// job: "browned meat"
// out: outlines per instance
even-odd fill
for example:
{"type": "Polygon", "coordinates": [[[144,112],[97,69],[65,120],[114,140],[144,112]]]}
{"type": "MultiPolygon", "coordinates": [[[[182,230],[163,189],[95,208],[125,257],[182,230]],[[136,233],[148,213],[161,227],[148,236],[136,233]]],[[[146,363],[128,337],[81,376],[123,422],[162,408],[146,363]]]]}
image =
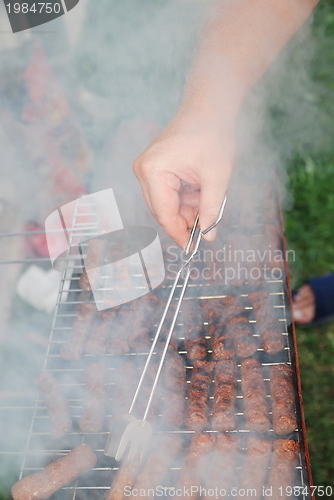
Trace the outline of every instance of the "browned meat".
{"type": "Polygon", "coordinates": [[[155,294],[151,292],[140,299],[138,303],[138,307],[131,330],[132,332],[130,336],[129,343],[130,347],[136,350],[147,349],[150,343],[152,335],[154,333],[154,325],[157,313],[160,308],[159,299],[155,294]]]}
{"type": "MultiPolygon", "coordinates": [[[[103,240],[95,239],[91,239],[88,244],[87,255],[85,261],[85,268],[90,269],[97,268],[102,265],[102,253],[104,244],[103,240]]],[[[91,291],[92,287],[94,289],[96,285],[96,280],[92,277],[94,283],[90,283],[86,270],[84,269],[79,280],[79,286],[82,290],[87,291],[91,291]]]]}
{"type": "Polygon", "coordinates": [[[273,461],[267,482],[266,488],[272,488],[272,496],[269,497],[273,500],[286,500],[290,498],[287,494],[286,488],[289,486],[293,487],[294,485],[296,471],[296,467],[298,463],[299,445],[298,443],[292,440],[282,440],[284,439],[274,441],[274,456],[273,461]]]}
{"type": "Polygon", "coordinates": [[[270,422],[268,414],[268,407],[265,384],[263,378],[263,369],[261,365],[257,360],[251,359],[244,359],[241,365],[241,379],[243,395],[244,411],[248,428],[258,432],[265,432],[269,430],[270,426],[270,422]]]}
{"type": "Polygon", "coordinates": [[[235,409],[236,387],[236,371],[237,367],[235,362],[231,360],[216,362],[214,385],[215,383],[214,394],[214,402],[212,416],[212,429],[219,431],[226,431],[234,429],[235,424],[235,409]]]}
{"type": "Polygon", "coordinates": [[[85,303],[80,306],[78,315],[74,322],[71,334],[60,350],[60,355],[63,359],[71,361],[80,359],[83,352],[85,343],[91,329],[97,311],[95,304],[85,303]]]}
{"type": "Polygon", "coordinates": [[[253,336],[251,328],[249,323],[245,317],[235,317],[227,320],[226,325],[226,330],[231,330],[230,336],[233,337],[233,342],[235,349],[236,355],[244,358],[252,356],[256,352],[257,348],[256,342],[253,336]]]}
{"type": "Polygon", "coordinates": [[[222,434],[218,434],[216,444],[213,452],[209,454],[207,461],[208,471],[205,477],[203,500],[216,499],[220,499],[229,494],[229,489],[233,486],[233,482],[236,478],[236,473],[235,469],[237,460],[238,450],[240,439],[232,434],[222,434]],[[227,495],[220,495],[225,489],[227,495]],[[212,494],[212,489],[216,494],[212,494]]]}
{"type": "Polygon", "coordinates": [[[238,488],[238,490],[245,490],[246,494],[238,497],[238,500],[243,498],[256,500],[260,500],[262,493],[264,483],[268,470],[270,456],[272,449],[272,442],[249,437],[247,441],[247,452],[244,460],[242,466],[238,488]]]}
{"type": "Polygon", "coordinates": [[[28,476],[18,481],[12,488],[12,495],[14,500],[43,500],[48,498],[54,493],[69,483],[75,480],[77,477],[93,468],[96,463],[97,458],[92,448],[86,444],[82,444],[74,449],[67,455],[50,464],[44,469],[38,472],[28,476]]]}
{"type": "Polygon", "coordinates": [[[181,356],[170,349],[166,359],[164,373],[165,384],[164,403],[164,408],[162,417],[164,422],[176,428],[182,427],[184,421],[185,409],[186,369],[181,356]]]}
{"type": "Polygon", "coordinates": [[[222,299],[212,299],[203,301],[203,307],[205,311],[208,323],[208,332],[211,338],[212,352],[213,359],[218,360],[231,359],[235,354],[232,336],[232,329],[226,330],[224,318],[223,314],[224,314],[222,299]]]}
{"type": "Polygon", "coordinates": [[[105,413],[106,395],[105,379],[106,375],[106,366],[104,362],[98,362],[91,365],[85,369],[85,383],[86,393],[84,410],[79,423],[80,428],[83,432],[90,433],[98,432],[102,429],[103,421],[105,413]]]}
{"type": "Polygon", "coordinates": [[[109,331],[109,338],[107,342],[107,351],[115,355],[119,355],[128,353],[130,349],[129,340],[133,328],[134,318],[134,308],[135,300],[115,308],[115,316],[108,321],[110,326],[109,331]]]}
{"type": "Polygon", "coordinates": [[[283,435],[287,434],[295,430],[297,424],[294,406],[295,401],[293,385],[292,372],[291,368],[287,365],[278,365],[271,368],[270,383],[272,403],[273,425],[276,434],[283,435]]]}
{"type": "MultiPolygon", "coordinates": [[[[139,474],[133,488],[139,491],[144,489],[147,493],[149,489],[153,492],[157,487],[161,485],[163,480],[167,474],[173,462],[180,451],[182,444],[182,438],[179,436],[171,434],[167,434],[157,438],[153,449],[150,453],[146,462],[142,470],[139,474]]],[[[154,498],[154,494],[150,495],[146,494],[145,498],[154,498]]],[[[133,500],[138,497],[136,495],[129,497],[133,500]]]]}
{"type": "Polygon", "coordinates": [[[81,275],[78,283],[80,288],[85,291],[90,291],[91,289],[91,288],[88,276],[86,270],[84,269],[81,275]]]}
{"type": "Polygon", "coordinates": [[[187,455],[183,464],[177,488],[186,493],[184,496],[178,494],[178,498],[185,500],[198,500],[200,497],[200,489],[206,473],[205,468],[205,460],[207,455],[213,448],[215,441],[215,436],[211,433],[196,432],[194,436],[187,455]]]}
{"type": "Polygon", "coordinates": [[[134,483],[139,470],[139,455],[131,462],[125,461],[121,464],[113,481],[110,490],[109,494],[106,500],[122,500],[128,497],[131,491],[131,489],[134,483]]]}
{"type": "Polygon", "coordinates": [[[194,364],[188,396],[188,402],[186,418],[186,425],[189,429],[198,430],[202,430],[206,428],[208,424],[208,411],[209,389],[212,379],[212,374],[214,362],[202,361],[196,360],[194,364]]]}
{"type": "MultiPolygon", "coordinates": [[[[140,377],[141,371],[136,368],[135,364],[131,361],[127,361],[116,369],[114,390],[113,397],[112,414],[110,422],[111,427],[113,422],[118,416],[128,413],[140,377]]],[[[146,375],[136,403],[134,409],[133,413],[136,418],[142,419],[144,414],[150,392],[152,387],[153,379],[157,370],[157,364],[153,362],[146,375]]],[[[148,417],[148,421],[153,425],[156,423],[159,412],[159,399],[161,396],[161,389],[159,385],[157,386],[148,417]]]]}
{"type": "MultiPolygon", "coordinates": [[[[145,377],[143,385],[138,397],[134,410],[134,414],[138,419],[142,419],[144,414],[151,391],[154,379],[157,372],[158,366],[158,360],[152,361],[150,366],[145,377]]],[[[159,415],[160,399],[162,395],[162,387],[161,378],[160,378],[154,394],[148,415],[147,419],[150,424],[154,426],[157,422],[158,416],[159,415]]],[[[135,385],[137,386],[139,379],[135,380],[135,385]]]]}
{"type": "Polygon", "coordinates": [[[248,298],[253,308],[257,326],[260,335],[263,348],[268,354],[274,354],[280,351],[284,348],[284,343],[278,318],[271,303],[269,294],[264,290],[259,290],[249,294],[248,298]]]}
{"type": "Polygon", "coordinates": [[[117,310],[117,308],[113,308],[100,314],[100,319],[99,323],[95,324],[90,333],[85,345],[85,352],[95,355],[101,355],[105,353],[107,341],[113,325],[117,310]]]}
{"type": "Polygon", "coordinates": [[[60,438],[66,435],[71,430],[72,426],[66,399],[57,382],[49,372],[42,372],[35,380],[35,384],[43,397],[49,414],[51,425],[51,435],[55,438],[60,438]]]}
{"type": "Polygon", "coordinates": [[[203,312],[199,301],[195,299],[184,301],[182,305],[182,313],[185,331],[185,340],[187,353],[187,357],[192,360],[203,359],[207,356],[207,346],[205,338],[205,329],[203,323],[203,312]]]}
{"type": "Polygon", "coordinates": [[[232,338],[235,350],[237,356],[244,357],[252,356],[256,351],[257,347],[256,342],[253,336],[241,298],[234,296],[229,296],[224,299],[222,304],[224,312],[225,322],[225,326],[228,337],[232,338]]]}
{"type": "Polygon", "coordinates": [[[112,415],[110,423],[111,425],[114,419],[120,415],[128,413],[135,390],[139,380],[139,373],[133,361],[128,361],[117,367],[115,374],[115,382],[113,394],[112,415]]]}

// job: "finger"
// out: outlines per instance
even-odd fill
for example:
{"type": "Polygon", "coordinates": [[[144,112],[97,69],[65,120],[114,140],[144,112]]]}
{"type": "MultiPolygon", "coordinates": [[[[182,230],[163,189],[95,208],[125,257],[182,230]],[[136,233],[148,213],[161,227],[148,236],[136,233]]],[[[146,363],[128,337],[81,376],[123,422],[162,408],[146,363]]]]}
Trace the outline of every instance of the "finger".
{"type": "Polygon", "coordinates": [[[179,190],[181,186],[181,181],[174,173],[157,171],[147,179],[146,186],[153,214],[156,219],[170,237],[181,247],[185,248],[189,238],[188,227],[188,223],[186,219],[180,212],[180,201],[179,190]]]}
{"type": "Polygon", "coordinates": [[[198,188],[197,190],[192,192],[188,192],[181,190],[180,193],[180,201],[181,205],[186,205],[197,209],[197,211],[198,211],[200,199],[200,191],[198,188]]]}
{"type": "Polygon", "coordinates": [[[195,220],[197,212],[197,209],[195,209],[186,205],[181,205],[179,211],[180,215],[184,217],[187,223],[188,230],[189,229],[191,229],[193,227],[195,220]]]}
{"type": "MultiPolygon", "coordinates": [[[[202,230],[206,229],[216,221],[225,196],[228,182],[227,176],[222,175],[205,178],[201,184],[200,203],[199,213],[200,215],[200,226],[202,230]]],[[[208,241],[212,241],[215,239],[217,228],[215,228],[202,237],[208,241]]]]}

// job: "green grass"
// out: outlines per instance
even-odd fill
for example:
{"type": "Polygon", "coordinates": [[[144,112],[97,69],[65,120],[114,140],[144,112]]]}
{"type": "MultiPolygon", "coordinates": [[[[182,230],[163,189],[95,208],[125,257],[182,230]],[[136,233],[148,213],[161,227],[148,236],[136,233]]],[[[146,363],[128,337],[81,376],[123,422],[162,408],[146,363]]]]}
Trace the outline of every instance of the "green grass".
{"type": "MultiPolygon", "coordinates": [[[[278,98],[272,110],[272,127],[278,140],[285,144],[296,142],[295,150],[289,146],[288,172],[289,176],[288,190],[292,201],[291,209],[285,213],[286,233],[288,246],[296,251],[296,261],[290,264],[293,286],[297,287],[309,278],[334,271],[334,143],[334,66],[334,0],[322,0],[316,10],[312,31],[316,46],[311,59],[310,68],[312,75],[312,93],[300,93],[301,107],[304,111],[306,119],[316,109],[314,126],[314,139],[296,126],[296,134],[285,132],[293,130],[293,126],[285,126],[293,119],[287,110],[288,98],[281,106],[278,98]]],[[[314,484],[334,487],[334,323],[314,329],[297,328],[297,337],[305,413],[314,484]]],[[[0,486],[0,500],[8,500],[10,496],[2,495],[0,486]]],[[[295,55],[298,62],[298,55],[303,48],[297,46],[295,55]]]]}
{"type": "MultiPolygon", "coordinates": [[[[286,234],[289,248],[293,248],[296,253],[296,262],[289,263],[294,285],[298,286],[309,278],[334,271],[334,232],[333,228],[334,210],[334,159],[308,158],[303,160],[299,158],[290,164],[290,187],[294,200],[293,208],[286,215],[286,234]]],[[[334,323],[314,329],[297,328],[297,336],[303,395],[311,461],[315,485],[331,485],[334,489],[334,361],[334,323]]]]}
{"type": "MultiPolygon", "coordinates": [[[[285,213],[286,233],[288,246],[296,251],[296,261],[290,264],[293,285],[295,289],[309,278],[334,272],[334,145],[333,137],[334,125],[334,2],[323,0],[316,11],[312,30],[316,47],[311,63],[312,79],[316,90],[315,97],[318,110],[318,119],[314,124],[315,136],[319,129],[324,138],[323,148],[311,143],[301,147],[289,163],[289,181],[288,188],[292,201],[292,208],[285,213]]],[[[334,323],[312,329],[297,328],[297,337],[305,413],[314,484],[334,486],[334,323]]]]}

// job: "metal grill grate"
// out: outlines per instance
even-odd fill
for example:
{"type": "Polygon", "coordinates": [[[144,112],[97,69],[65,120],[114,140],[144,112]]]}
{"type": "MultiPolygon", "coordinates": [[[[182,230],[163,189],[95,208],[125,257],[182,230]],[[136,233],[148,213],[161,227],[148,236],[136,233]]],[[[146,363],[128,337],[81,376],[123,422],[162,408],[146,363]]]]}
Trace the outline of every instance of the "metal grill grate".
{"type": "MultiPolygon", "coordinates": [[[[81,291],[78,282],[82,268],[82,257],[72,245],[73,235],[82,232],[89,238],[97,234],[95,225],[86,226],[79,221],[83,215],[94,215],[93,212],[84,213],[82,204],[75,213],[72,230],[69,234],[70,247],[68,251],[51,328],[51,332],[43,369],[52,373],[56,378],[66,396],[73,423],[73,430],[68,436],[56,441],[50,435],[48,415],[43,401],[39,396],[33,408],[33,415],[26,447],[22,452],[23,457],[20,477],[38,471],[48,463],[66,454],[73,448],[84,442],[92,446],[98,457],[97,466],[90,472],[82,476],[75,482],[53,495],[53,499],[74,500],[89,498],[102,499],[106,497],[113,477],[118,469],[118,463],[103,455],[104,448],[108,433],[107,424],[111,414],[112,398],[108,399],[108,412],[104,431],[94,434],[85,434],[80,431],[78,423],[83,409],[84,399],[84,370],[86,366],[97,360],[105,359],[107,366],[107,385],[111,393],[115,382],[115,371],[117,367],[117,356],[107,353],[101,357],[84,353],[80,361],[66,362],[60,356],[59,351],[69,334],[79,305],[93,300],[90,293],[81,291]]],[[[267,289],[274,300],[285,342],[285,349],[276,355],[267,355],[261,347],[258,333],[253,333],[258,343],[256,356],[264,368],[264,376],[268,399],[270,399],[269,376],[269,366],[286,362],[295,368],[295,357],[290,320],[290,312],[286,289],[285,279],[267,282],[267,289]]],[[[193,282],[189,286],[184,300],[200,299],[223,298],[230,292],[226,285],[217,286],[204,282],[193,282]]],[[[296,484],[302,486],[309,485],[308,469],[305,460],[305,450],[299,401],[297,401],[297,414],[298,428],[293,434],[293,438],[299,441],[301,450],[297,470],[296,484]]],[[[250,432],[245,426],[243,410],[240,374],[240,364],[238,362],[236,416],[236,428],[232,432],[242,437],[241,449],[246,450],[245,438],[250,432]]],[[[241,295],[251,324],[256,323],[251,307],[246,298],[252,287],[249,283],[241,288],[241,295]]],[[[176,326],[176,335],[179,341],[179,354],[186,356],[183,324],[179,321],[176,326]]],[[[172,488],[175,484],[180,467],[176,463],[169,476],[170,484],[166,485],[172,488]]],[[[163,302],[171,286],[167,281],[157,291],[163,302]]],[[[193,431],[184,429],[177,431],[172,431],[183,435],[185,440],[190,440],[193,431]]],[[[130,353],[122,356],[140,356],[144,359],[148,352],[130,353]]],[[[187,383],[189,384],[192,367],[187,363],[187,383]]],[[[304,499],[311,498],[309,493],[299,495],[304,499]]],[[[210,354],[210,336],[206,335],[210,354]]],[[[211,387],[210,402],[213,399],[211,387]]],[[[272,427],[269,432],[274,435],[272,427]]]]}

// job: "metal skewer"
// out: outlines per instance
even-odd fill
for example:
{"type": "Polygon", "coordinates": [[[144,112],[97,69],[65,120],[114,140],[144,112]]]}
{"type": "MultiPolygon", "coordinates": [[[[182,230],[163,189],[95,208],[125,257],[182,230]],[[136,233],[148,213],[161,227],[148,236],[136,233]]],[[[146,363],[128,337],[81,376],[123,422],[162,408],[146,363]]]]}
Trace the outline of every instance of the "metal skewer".
{"type": "Polygon", "coordinates": [[[151,347],[129,410],[129,413],[116,418],[112,426],[105,449],[104,454],[113,457],[118,461],[124,456],[126,449],[130,446],[128,457],[129,461],[133,460],[137,453],[145,448],[152,433],[151,425],[147,422],[147,418],[156,388],[162,369],[177,318],[188,283],[190,275],[190,264],[197,252],[203,235],[207,234],[211,230],[218,225],[222,218],[227,198],[225,197],[216,220],[210,227],[203,231],[199,228],[196,240],[195,236],[199,220],[199,214],[197,214],[185,251],[186,256],[189,255],[183,263],[176,276],[169,296],[160,322],[151,347]],[[177,305],[166,340],[147,404],[142,420],[135,419],[132,413],[146,374],[163,326],[178,283],[185,268],[186,273],[177,305]],[[190,254],[191,247],[194,242],[194,247],[190,254]]]}

